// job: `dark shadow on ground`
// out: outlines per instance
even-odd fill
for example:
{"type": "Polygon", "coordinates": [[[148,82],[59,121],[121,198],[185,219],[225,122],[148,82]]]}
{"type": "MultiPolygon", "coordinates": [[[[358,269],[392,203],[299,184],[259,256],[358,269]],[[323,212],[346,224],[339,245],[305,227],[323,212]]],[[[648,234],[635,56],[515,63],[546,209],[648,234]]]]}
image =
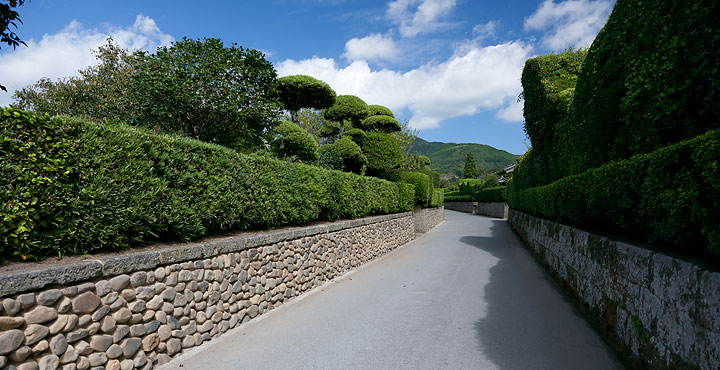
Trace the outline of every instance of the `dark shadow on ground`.
{"type": "Polygon", "coordinates": [[[550,277],[537,263],[512,232],[507,221],[491,220],[490,236],[464,236],[460,238],[461,242],[487,252],[500,261],[490,269],[489,282],[485,288],[485,300],[488,304],[486,316],[475,323],[476,333],[481,351],[502,370],[527,369],[623,369],[619,363],[597,335],[586,335],[592,330],[583,320],[567,299],[553,283],[550,277]]]}

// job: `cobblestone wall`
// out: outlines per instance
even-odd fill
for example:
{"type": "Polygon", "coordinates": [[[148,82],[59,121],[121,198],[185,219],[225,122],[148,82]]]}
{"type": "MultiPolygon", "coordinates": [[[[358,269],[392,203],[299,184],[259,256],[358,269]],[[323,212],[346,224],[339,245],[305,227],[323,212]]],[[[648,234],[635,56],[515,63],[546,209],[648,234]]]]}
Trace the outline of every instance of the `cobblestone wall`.
{"type": "Polygon", "coordinates": [[[294,297],[392,250],[415,237],[412,212],[257,234],[211,240],[206,242],[79,262],[71,265],[0,275],[0,369],[149,369],[188,349],[199,345],[278,306],[294,297]]]}
{"type": "Polygon", "coordinates": [[[551,272],[579,301],[582,309],[599,328],[631,361],[651,369],[720,369],[720,273],[708,270],[698,265],[663,254],[596,235],[516,211],[510,210],[509,221],[513,228],[551,272]]]}
{"type": "Polygon", "coordinates": [[[441,207],[427,208],[416,209],[413,216],[415,225],[415,231],[422,233],[425,233],[431,230],[439,224],[444,220],[444,208],[442,205],[441,207]]]}

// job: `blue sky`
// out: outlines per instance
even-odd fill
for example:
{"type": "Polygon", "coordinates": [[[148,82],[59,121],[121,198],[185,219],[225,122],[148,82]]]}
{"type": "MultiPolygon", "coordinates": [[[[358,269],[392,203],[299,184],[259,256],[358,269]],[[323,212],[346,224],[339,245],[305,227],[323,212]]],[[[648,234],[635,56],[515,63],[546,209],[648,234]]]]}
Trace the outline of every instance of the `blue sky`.
{"type": "Polygon", "coordinates": [[[0,45],[0,80],[11,92],[0,94],[0,105],[10,104],[12,91],[27,85],[42,77],[57,78],[72,76],[80,69],[96,63],[91,51],[104,43],[109,34],[126,48],[151,50],[184,37],[194,38],[213,37],[263,51],[281,75],[308,74],[326,81],[340,94],[355,94],[369,103],[386,105],[420,131],[420,138],[431,141],[483,143],[517,154],[524,153],[529,143],[522,129],[522,103],[517,103],[522,66],[527,58],[573,47],[588,47],[605,22],[613,4],[612,0],[481,1],[477,0],[392,0],[384,1],[304,0],[224,1],[205,2],[173,1],[134,1],[28,0],[18,11],[23,22],[16,31],[29,46],[13,49],[0,45]]]}

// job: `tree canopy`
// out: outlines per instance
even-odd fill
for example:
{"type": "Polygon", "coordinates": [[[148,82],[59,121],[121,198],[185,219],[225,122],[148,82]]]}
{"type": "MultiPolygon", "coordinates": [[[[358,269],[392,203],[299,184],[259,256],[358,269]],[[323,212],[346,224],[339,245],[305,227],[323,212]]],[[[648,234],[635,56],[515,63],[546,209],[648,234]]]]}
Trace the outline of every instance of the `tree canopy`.
{"type": "Polygon", "coordinates": [[[345,121],[349,121],[353,125],[358,125],[362,120],[368,116],[368,106],[364,101],[356,96],[350,95],[339,95],[336,99],[334,104],[325,110],[323,114],[325,119],[337,122],[340,124],[340,129],[339,136],[342,137],[344,130],[345,121]]]}
{"type": "Polygon", "coordinates": [[[477,168],[474,156],[472,152],[468,152],[466,157],[464,169],[464,173],[463,178],[466,179],[474,179],[478,178],[479,174],[477,168]]]}
{"type": "Polygon", "coordinates": [[[304,75],[292,75],[278,78],[276,82],[276,89],[275,94],[279,101],[283,104],[284,108],[290,111],[293,122],[298,122],[298,112],[303,108],[326,109],[333,105],[335,101],[336,95],[335,91],[327,84],[310,76],[304,75]]]}
{"type": "Polygon", "coordinates": [[[284,121],[272,129],[272,136],[270,144],[272,150],[280,157],[288,158],[294,161],[297,160],[307,162],[315,160],[317,157],[318,144],[310,134],[304,129],[292,122],[284,121]]]}
{"type": "MultiPolygon", "coordinates": [[[[11,27],[17,28],[17,22],[22,23],[17,12],[12,9],[22,5],[26,0],[9,0],[7,4],[3,3],[0,3],[0,43],[6,44],[15,48],[21,44],[26,45],[15,32],[10,30],[11,27]]],[[[0,90],[7,91],[6,87],[0,84],[0,90]]]]}

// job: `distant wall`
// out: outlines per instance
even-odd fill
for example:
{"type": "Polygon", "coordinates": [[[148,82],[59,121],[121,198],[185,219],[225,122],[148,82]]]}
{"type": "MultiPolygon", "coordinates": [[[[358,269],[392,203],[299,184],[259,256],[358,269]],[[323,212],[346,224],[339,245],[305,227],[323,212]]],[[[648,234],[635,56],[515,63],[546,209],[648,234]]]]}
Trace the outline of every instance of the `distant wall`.
{"type": "Polygon", "coordinates": [[[196,243],[154,248],[150,250],[106,257],[96,256],[77,262],[36,267],[26,271],[0,273],[0,368],[35,369],[87,369],[93,367],[112,369],[148,369],[168,361],[171,357],[220,335],[327,281],[391,251],[414,238],[413,212],[407,212],[290,229],[214,239],[196,243]]]}
{"type": "Polygon", "coordinates": [[[462,212],[479,214],[485,216],[499,218],[507,218],[508,214],[508,204],[503,202],[493,203],[465,202],[445,202],[445,207],[448,209],[462,212]],[[476,210],[474,204],[478,205],[476,210]]]}
{"type": "Polygon", "coordinates": [[[720,273],[708,270],[700,266],[664,254],[617,241],[513,210],[509,210],[509,221],[513,228],[557,280],[579,301],[581,309],[609,340],[634,362],[652,369],[720,369],[720,273]]]}
{"type": "Polygon", "coordinates": [[[429,231],[435,227],[439,224],[444,220],[444,207],[440,205],[440,207],[415,209],[414,213],[414,223],[416,232],[425,233],[429,231]]]}

